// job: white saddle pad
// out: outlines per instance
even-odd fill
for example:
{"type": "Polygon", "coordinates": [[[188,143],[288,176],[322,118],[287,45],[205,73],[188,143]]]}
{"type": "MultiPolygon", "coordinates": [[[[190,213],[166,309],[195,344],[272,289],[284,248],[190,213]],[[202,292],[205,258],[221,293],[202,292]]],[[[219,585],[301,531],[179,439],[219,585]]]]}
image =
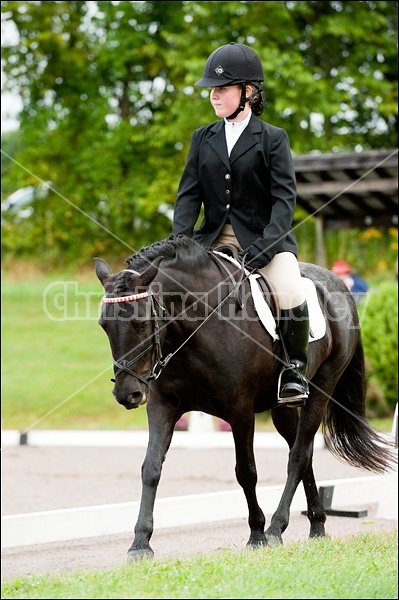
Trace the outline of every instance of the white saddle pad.
{"type": "MultiPolygon", "coordinates": [[[[302,277],[302,281],[308,307],[309,315],[309,342],[320,339],[325,335],[326,329],[326,322],[319,303],[315,286],[313,281],[307,278],[302,277]]],[[[276,323],[269,306],[265,300],[263,293],[257,280],[262,276],[258,274],[251,274],[249,277],[254,304],[260,320],[268,332],[274,340],[279,339],[276,329],[276,323]]]]}
{"type": "MultiPolygon", "coordinates": [[[[326,322],[318,300],[316,288],[313,281],[307,278],[302,277],[302,281],[307,302],[309,314],[309,326],[310,330],[309,337],[309,342],[315,341],[322,338],[325,334],[326,330],[326,322]]],[[[261,276],[259,273],[251,274],[247,271],[244,273],[249,276],[250,285],[255,308],[262,324],[274,340],[279,339],[275,319],[259,285],[258,280],[261,276]]],[[[242,266],[235,259],[218,251],[213,251],[238,267],[242,266]]]]}

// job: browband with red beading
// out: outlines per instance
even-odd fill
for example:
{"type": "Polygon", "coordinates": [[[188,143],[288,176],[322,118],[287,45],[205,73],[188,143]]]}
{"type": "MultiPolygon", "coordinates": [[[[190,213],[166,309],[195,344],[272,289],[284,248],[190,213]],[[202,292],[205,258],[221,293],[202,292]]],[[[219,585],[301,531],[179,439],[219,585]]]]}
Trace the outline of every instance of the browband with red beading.
{"type": "Polygon", "coordinates": [[[142,293],[126,296],[111,298],[104,297],[102,298],[102,302],[108,304],[123,302],[129,302],[134,301],[145,298],[149,296],[149,292],[142,292],[142,293]]]}

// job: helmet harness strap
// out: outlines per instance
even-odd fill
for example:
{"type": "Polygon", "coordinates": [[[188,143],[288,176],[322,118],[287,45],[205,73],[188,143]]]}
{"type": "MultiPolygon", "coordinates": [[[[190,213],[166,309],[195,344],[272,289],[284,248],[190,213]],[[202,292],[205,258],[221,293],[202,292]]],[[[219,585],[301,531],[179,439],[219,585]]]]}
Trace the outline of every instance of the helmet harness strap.
{"type": "Polygon", "coordinates": [[[241,82],[241,96],[239,105],[235,112],[233,112],[230,116],[226,117],[228,119],[226,120],[231,120],[237,117],[237,115],[245,109],[245,104],[251,100],[258,94],[260,93],[260,91],[257,87],[255,90],[249,97],[246,97],[246,86],[245,82],[241,82]]]}

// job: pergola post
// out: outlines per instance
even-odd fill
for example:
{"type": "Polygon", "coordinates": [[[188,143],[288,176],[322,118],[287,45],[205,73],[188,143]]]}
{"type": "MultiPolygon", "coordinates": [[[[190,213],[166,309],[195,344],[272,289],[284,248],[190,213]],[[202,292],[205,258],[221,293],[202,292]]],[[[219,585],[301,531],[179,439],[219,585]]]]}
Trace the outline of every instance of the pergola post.
{"type": "Polygon", "coordinates": [[[327,264],[325,248],[324,237],[324,221],[322,215],[318,215],[315,219],[316,248],[316,263],[320,266],[327,268],[327,264]]]}

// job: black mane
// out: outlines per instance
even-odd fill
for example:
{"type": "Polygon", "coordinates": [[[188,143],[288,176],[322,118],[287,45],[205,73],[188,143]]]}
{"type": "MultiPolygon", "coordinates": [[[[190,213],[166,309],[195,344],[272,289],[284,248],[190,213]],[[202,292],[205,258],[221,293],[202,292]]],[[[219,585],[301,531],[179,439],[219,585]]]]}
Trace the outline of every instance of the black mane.
{"type": "Polygon", "coordinates": [[[173,235],[163,240],[155,242],[148,246],[144,247],[138,252],[130,256],[125,260],[129,268],[141,272],[147,268],[155,259],[162,256],[168,261],[168,265],[178,264],[179,268],[190,269],[204,265],[209,258],[205,247],[201,245],[192,238],[182,235],[173,235]]]}

